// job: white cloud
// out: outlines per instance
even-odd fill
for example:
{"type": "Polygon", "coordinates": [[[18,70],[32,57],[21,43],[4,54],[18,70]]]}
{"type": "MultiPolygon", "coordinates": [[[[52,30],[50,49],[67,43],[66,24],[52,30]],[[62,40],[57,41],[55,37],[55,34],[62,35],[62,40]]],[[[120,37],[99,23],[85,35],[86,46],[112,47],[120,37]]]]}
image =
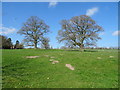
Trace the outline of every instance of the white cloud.
{"type": "Polygon", "coordinates": [[[5,35],[12,33],[13,33],[17,30],[14,28],[2,27],[0,27],[0,34],[7,34],[5,35]]]}
{"type": "Polygon", "coordinates": [[[119,31],[115,31],[111,34],[114,36],[116,36],[120,35],[120,31],[118,30],[119,31]]]}
{"type": "Polygon", "coordinates": [[[95,8],[88,9],[86,13],[86,15],[91,16],[95,14],[97,11],[98,13],[98,8],[97,7],[93,7],[95,8]]]}
{"type": "Polygon", "coordinates": [[[51,0],[51,2],[49,2],[49,7],[55,7],[57,4],[58,3],[57,0],[51,0]]]}

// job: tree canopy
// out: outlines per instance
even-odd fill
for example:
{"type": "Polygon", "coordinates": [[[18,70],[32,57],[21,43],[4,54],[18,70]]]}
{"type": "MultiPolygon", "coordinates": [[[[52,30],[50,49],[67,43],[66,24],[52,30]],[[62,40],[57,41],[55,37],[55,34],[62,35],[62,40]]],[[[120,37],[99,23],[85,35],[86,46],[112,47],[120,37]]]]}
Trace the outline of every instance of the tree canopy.
{"type": "Polygon", "coordinates": [[[13,46],[11,38],[7,38],[6,36],[0,35],[0,48],[5,49],[11,49],[13,46]]]}
{"type": "Polygon", "coordinates": [[[21,43],[17,40],[16,39],[16,44],[14,46],[15,49],[23,49],[24,48],[23,44],[19,44],[21,43]]]}
{"type": "Polygon", "coordinates": [[[37,48],[37,45],[41,40],[44,36],[45,33],[49,32],[49,26],[45,24],[45,22],[38,17],[36,16],[31,16],[30,19],[29,17],[27,21],[26,21],[18,32],[20,34],[24,35],[25,37],[25,39],[24,40],[26,45],[31,46],[35,46],[33,47],[37,48]]]}
{"type": "Polygon", "coordinates": [[[42,43],[41,47],[45,49],[50,49],[50,47],[49,42],[50,42],[49,38],[44,38],[46,37],[42,38],[41,43],[42,41],[42,43]]]}
{"type": "Polygon", "coordinates": [[[58,36],[57,38],[59,42],[65,42],[66,44],[67,45],[72,47],[76,46],[75,47],[77,46],[81,48],[81,49],[85,47],[85,46],[96,45],[96,42],[100,39],[102,38],[99,37],[99,33],[104,30],[103,29],[101,26],[97,25],[95,21],[89,16],[85,15],[80,15],[82,16],[77,16],[70,18],[72,19],[66,20],[62,20],[60,24],[61,24],[61,30],[58,31],[58,36]]]}

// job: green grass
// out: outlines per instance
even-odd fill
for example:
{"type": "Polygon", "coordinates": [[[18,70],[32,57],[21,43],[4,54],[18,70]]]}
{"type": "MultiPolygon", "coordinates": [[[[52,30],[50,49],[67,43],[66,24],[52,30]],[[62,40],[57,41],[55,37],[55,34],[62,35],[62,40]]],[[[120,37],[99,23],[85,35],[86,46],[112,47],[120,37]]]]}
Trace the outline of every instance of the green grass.
{"type": "Polygon", "coordinates": [[[2,75],[2,87],[5,88],[117,88],[118,86],[118,54],[117,50],[105,50],[89,51],[82,52],[75,50],[77,51],[67,50],[54,50],[26,49],[23,49],[19,50],[3,50],[2,61],[2,70],[3,68],[2,75]],[[55,57],[55,60],[61,61],[59,63],[55,64],[51,64],[50,60],[49,62],[50,57],[46,57],[43,55],[47,55],[55,57]],[[75,70],[73,71],[64,66],[66,65],[64,64],[70,64],[75,67],[75,70]],[[35,56],[40,56],[39,58],[31,59],[24,58],[27,56],[35,56]],[[101,57],[103,59],[97,59],[97,57],[101,57]],[[115,56],[112,58],[108,57],[110,56],[115,56]],[[62,55],[59,54],[64,54],[62,55]]]}

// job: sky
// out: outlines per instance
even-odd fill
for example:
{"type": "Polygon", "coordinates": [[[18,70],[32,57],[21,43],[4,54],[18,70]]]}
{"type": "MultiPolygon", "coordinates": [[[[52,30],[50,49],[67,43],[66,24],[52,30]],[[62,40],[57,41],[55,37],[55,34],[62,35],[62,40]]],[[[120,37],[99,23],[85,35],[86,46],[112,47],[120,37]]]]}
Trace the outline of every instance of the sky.
{"type": "Polygon", "coordinates": [[[64,19],[69,19],[75,16],[83,15],[87,15],[91,17],[92,19],[96,21],[97,24],[103,27],[104,31],[105,32],[100,33],[100,37],[103,39],[97,42],[97,46],[100,47],[114,47],[118,46],[118,35],[120,35],[120,31],[118,31],[118,3],[116,2],[59,2],[56,1],[52,2],[2,2],[2,27],[0,27],[0,34],[4,35],[12,39],[12,41],[15,45],[16,40],[19,40],[21,43],[24,38],[24,35],[21,35],[17,34],[17,31],[21,28],[23,23],[31,16],[37,16],[41,19],[45,21],[46,24],[50,26],[50,32],[45,36],[50,38],[50,46],[52,46],[54,48],[59,48],[62,46],[64,46],[64,43],[58,43],[57,39],[56,39],[58,32],[61,28],[60,21],[64,19]]]}

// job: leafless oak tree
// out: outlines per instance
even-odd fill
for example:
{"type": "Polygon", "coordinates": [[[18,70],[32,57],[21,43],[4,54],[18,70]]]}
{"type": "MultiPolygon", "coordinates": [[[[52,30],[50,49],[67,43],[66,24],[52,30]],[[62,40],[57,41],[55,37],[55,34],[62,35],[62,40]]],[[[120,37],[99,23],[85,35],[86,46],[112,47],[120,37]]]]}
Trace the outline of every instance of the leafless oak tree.
{"type": "Polygon", "coordinates": [[[48,30],[49,28],[49,26],[45,24],[45,22],[38,17],[36,16],[32,16],[23,24],[22,28],[18,31],[19,34],[23,34],[25,37],[24,42],[25,40],[25,43],[29,46],[35,46],[33,47],[37,48],[37,44],[41,41],[41,39],[44,35],[46,33],[50,30],[48,30]]]}
{"type": "Polygon", "coordinates": [[[45,49],[50,49],[50,47],[49,42],[50,42],[49,38],[44,37],[43,39],[42,37],[41,44],[42,42],[41,47],[45,49]]]}
{"type": "Polygon", "coordinates": [[[95,21],[90,17],[86,15],[80,15],[82,16],[77,16],[70,18],[72,19],[66,20],[62,20],[60,24],[61,24],[61,30],[59,30],[57,39],[58,39],[59,42],[65,42],[67,45],[72,46],[77,46],[81,48],[82,50],[87,44],[87,46],[90,45],[96,45],[96,41],[102,38],[99,37],[99,32],[103,31],[103,28],[101,26],[97,25],[95,21]]]}

